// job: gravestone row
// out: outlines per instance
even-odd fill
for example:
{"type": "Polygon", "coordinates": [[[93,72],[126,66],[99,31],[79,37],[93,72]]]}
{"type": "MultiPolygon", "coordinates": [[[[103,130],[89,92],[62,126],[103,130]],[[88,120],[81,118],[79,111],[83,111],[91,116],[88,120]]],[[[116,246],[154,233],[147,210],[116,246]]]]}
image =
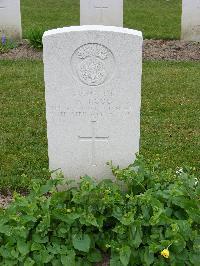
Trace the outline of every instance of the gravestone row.
{"type": "Polygon", "coordinates": [[[111,159],[116,166],[125,167],[134,160],[135,154],[139,151],[140,129],[141,76],[142,72],[142,32],[126,29],[120,27],[104,26],[102,24],[106,25],[123,26],[123,0],[80,0],[80,22],[86,26],[64,28],[48,31],[43,35],[46,97],[46,110],[48,145],[49,165],[51,170],[59,169],[63,172],[65,177],[78,178],[86,174],[100,178],[105,178],[113,175],[105,163],[111,159]],[[94,26],[84,24],[100,24],[100,26],[94,26]]]}
{"type": "MultiPolygon", "coordinates": [[[[98,25],[119,26],[123,27],[123,0],[80,0],[80,25],[98,25]]],[[[21,25],[20,0],[0,0],[0,37],[5,36],[10,39],[21,39],[22,34],[21,25]]],[[[188,41],[200,41],[200,0],[182,0],[182,22],[181,39],[188,41]]]]}
{"type": "MultiPolygon", "coordinates": [[[[45,87],[49,165],[51,170],[61,169],[66,177],[77,178],[86,174],[100,178],[111,177],[111,172],[105,163],[111,159],[116,166],[125,167],[133,161],[139,149],[140,129],[140,108],[142,64],[142,32],[123,28],[123,0],[80,0],[80,22],[86,26],[64,28],[48,31],[43,35],[44,55],[45,87]],[[98,24],[92,26],[86,24],[98,24]]],[[[0,0],[0,25],[1,34],[17,39],[21,38],[20,0],[0,0]]],[[[199,40],[199,24],[200,0],[183,0],[182,29],[183,27],[182,39],[199,40]],[[188,17],[193,18],[188,21],[188,17]]]]}

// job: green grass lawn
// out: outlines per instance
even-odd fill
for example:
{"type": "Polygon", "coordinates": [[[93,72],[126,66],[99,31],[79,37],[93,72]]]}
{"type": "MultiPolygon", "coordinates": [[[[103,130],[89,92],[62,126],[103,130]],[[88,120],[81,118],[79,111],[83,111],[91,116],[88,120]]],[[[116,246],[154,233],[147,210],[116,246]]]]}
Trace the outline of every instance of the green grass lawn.
{"type": "MultiPolygon", "coordinates": [[[[140,30],[144,33],[144,38],[165,39],[180,39],[181,7],[182,0],[124,0],[124,26],[127,27],[140,30]]],[[[79,25],[79,4],[80,0],[34,0],[21,0],[22,21],[24,38],[26,37],[29,30],[40,26],[43,30],[54,28],[73,25],[79,25]]]]}
{"type": "MultiPolygon", "coordinates": [[[[141,153],[148,159],[154,160],[159,157],[164,167],[171,167],[175,169],[184,165],[189,165],[198,168],[200,165],[199,157],[200,143],[198,142],[200,138],[199,124],[200,110],[199,106],[200,92],[199,88],[200,80],[200,63],[186,62],[144,62],[143,69],[141,132],[141,153]]],[[[15,188],[26,186],[31,178],[36,177],[40,178],[47,173],[42,169],[48,166],[44,94],[43,71],[43,64],[39,61],[0,61],[0,100],[0,172],[0,188],[10,187],[15,188]],[[24,173],[29,177],[23,177],[24,173]]]]}

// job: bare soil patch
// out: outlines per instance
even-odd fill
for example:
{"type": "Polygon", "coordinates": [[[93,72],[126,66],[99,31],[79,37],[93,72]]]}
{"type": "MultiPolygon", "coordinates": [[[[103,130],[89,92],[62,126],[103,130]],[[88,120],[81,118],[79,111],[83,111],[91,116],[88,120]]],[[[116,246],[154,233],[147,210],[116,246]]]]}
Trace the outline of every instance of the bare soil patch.
{"type": "Polygon", "coordinates": [[[4,53],[0,53],[0,59],[9,59],[13,60],[22,59],[28,59],[33,60],[42,59],[42,51],[40,50],[34,49],[34,48],[30,46],[29,42],[26,40],[22,40],[24,41],[20,42],[16,48],[9,50],[9,52],[4,53]]]}
{"type": "MultiPolygon", "coordinates": [[[[185,61],[200,61],[200,42],[188,42],[176,40],[144,40],[143,53],[143,59],[148,60],[162,60],[185,61]]],[[[20,59],[28,59],[33,60],[42,59],[42,51],[33,48],[29,44],[27,40],[23,40],[18,47],[13,49],[6,53],[0,54],[0,59],[11,59],[15,60],[20,59]]]]}
{"type": "Polygon", "coordinates": [[[149,60],[164,60],[185,61],[196,61],[200,60],[200,42],[190,42],[175,40],[168,41],[164,40],[145,40],[144,42],[143,57],[144,59],[149,60]]]}

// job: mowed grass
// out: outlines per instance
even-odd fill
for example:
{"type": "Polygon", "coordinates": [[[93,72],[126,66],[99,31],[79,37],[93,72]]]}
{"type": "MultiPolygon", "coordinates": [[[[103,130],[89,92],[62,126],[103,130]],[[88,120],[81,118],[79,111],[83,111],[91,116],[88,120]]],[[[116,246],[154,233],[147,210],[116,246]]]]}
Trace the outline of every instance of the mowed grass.
{"type": "Polygon", "coordinates": [[[157,156],[162,163],[163,166],[170,167],[174,169],[186,165],[194,166],[197,170],[200,170],[200,94],[199,86],[200,82],[200,62],[169,62],[165,61],[159,62],[149,62],[144,63],[143,73],[141,127],[141,152],[145,157],[154,160],[157,156]]]}
{"type": "MultiPolygon", "coordinates": [[[[200,92],[199,88],[200,80],[200,63],[186,62],[149,62],[143,64],[142,106],[141,117],[141,147],[140,152],[148,159],[154,160],[160,158],[161,162],[164,167],[169,167],[175,169],[184,165],[189,165],[198,169],[200,165],[199,156],[200,145],[199,141],[200,137],[199,125],[200,109],[200,92]]],[[[41,178],[46,175],[48,166],[44,94],[43,71],[43,65],[41,61],[0,61],[0,110],[0,188],[6,188],[17,189],[28,185],[30,178],[41,178]]]]}
{"type": "Polygon", "coordinates": [[[20,61],[0,61],[0,111],[0,187],[8,187],[12,186],[17,188],[26,187],[31,177],[41,178],[43,171],[42,169],[48,166],[46,132],[44,94],[43,75],[42,62],[20,61]],[[22,175],[27,173],[28,177],[22,175]]]}
{"type": "MultiPolygon", "coordinates": [[[[180,39],[181,10],[181,6],[182,0],[124,0],[124,26],[142,31],[145,38],[162,39],[180,39]]],[[[21,0],[22,22],[24,38],[26,37],[28,32],[32,29],[40,27],[44,30],[61,27],[75,25],[79,25],[80,9],[80,0],[34,0],[21,0]]]]}

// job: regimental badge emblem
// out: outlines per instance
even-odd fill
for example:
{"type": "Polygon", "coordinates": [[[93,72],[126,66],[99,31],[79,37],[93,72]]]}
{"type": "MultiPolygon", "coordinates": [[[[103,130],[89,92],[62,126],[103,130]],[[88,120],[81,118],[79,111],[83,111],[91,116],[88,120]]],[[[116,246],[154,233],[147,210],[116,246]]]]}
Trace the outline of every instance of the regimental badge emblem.
{"type": "Polygon", "coordinates": [[[94,43],[90,43],[82,46],[77,49],[76,50],[72,56],[72,66],[74,74],[81,82],[87,85],[92,86],[97,86],[101,85],[111,78],[113,76],[115,69],[115,62],[114,57],[111,51],[106,47],[100,44],[94,43]]]}

